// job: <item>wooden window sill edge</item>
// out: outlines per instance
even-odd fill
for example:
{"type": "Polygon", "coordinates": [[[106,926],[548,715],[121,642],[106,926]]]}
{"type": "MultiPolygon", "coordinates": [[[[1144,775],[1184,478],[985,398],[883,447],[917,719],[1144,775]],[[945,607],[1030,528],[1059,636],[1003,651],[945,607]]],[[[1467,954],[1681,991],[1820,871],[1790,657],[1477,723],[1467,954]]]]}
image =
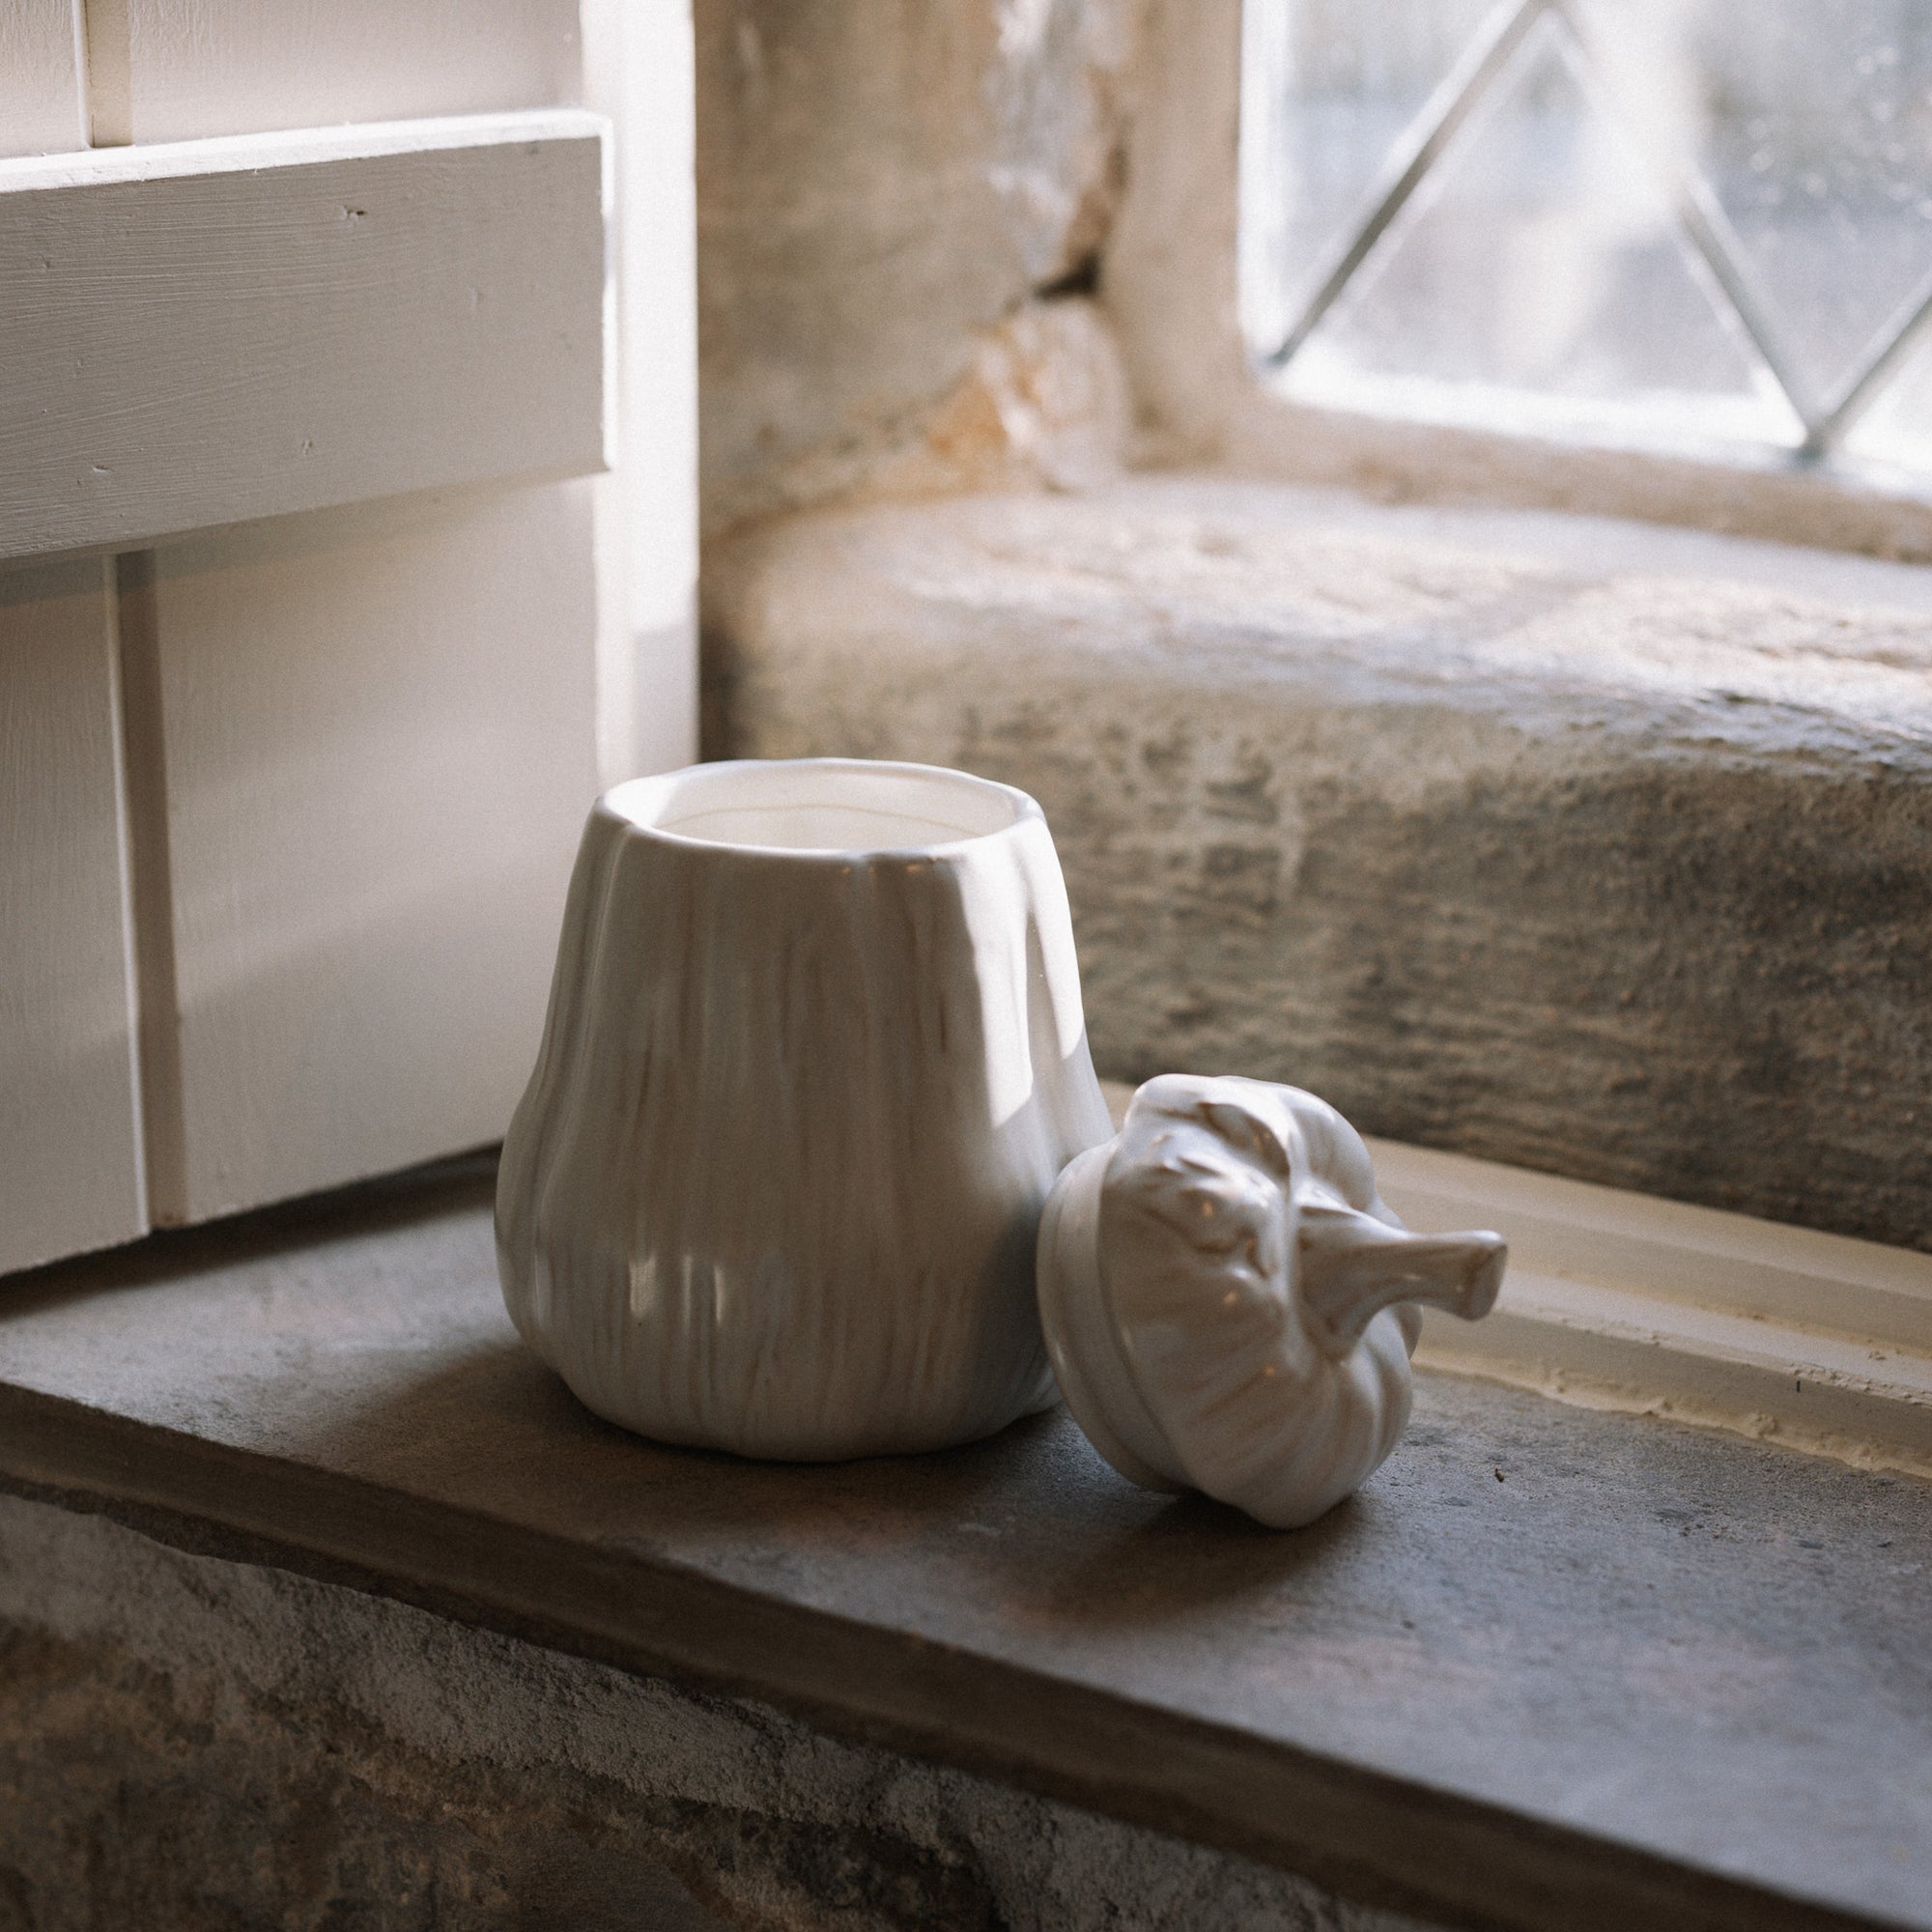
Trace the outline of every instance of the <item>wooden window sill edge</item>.
{"type": "Polygon", "coordinates": [[[1378,1141],[1372,1144],[1384,1193],[1406,1219],[1426,1230],[1493,1225],[1512,1238],[1513,1264],[1495,1311],[1476,1325],[1429,1312],[1416,1360],[1425,1368],[1477,1375],[1573,1403],[1732,1431],[1870,1467],[1932,1476],[1932,1257],[1541,1175],[1465,1157],[1378,1141]]]}

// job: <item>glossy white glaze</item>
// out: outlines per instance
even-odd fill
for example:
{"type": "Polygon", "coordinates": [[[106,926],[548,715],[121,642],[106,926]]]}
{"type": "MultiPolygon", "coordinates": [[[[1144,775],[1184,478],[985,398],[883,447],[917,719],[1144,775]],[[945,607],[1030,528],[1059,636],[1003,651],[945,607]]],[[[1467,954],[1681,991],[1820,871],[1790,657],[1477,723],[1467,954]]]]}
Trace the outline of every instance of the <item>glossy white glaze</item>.
{"type": "Polygon", "coordinates": [[[600,1415],[655,1437],[779,1458],[822,1459],[929,1449],[980,1436],[1054,1400],[1033,1293],[1036,1232],[1042,1204],[1064,1162],[1112,1130],[1088,1052],[1066,897],[1048,830],[1037,804],[1012,788],[930,767],[808,760],[702,766],[616,787],[591,812],[573,877],[542,1053],[504,1147],[497,1195],[498,1260],[507,1307],[525,1338],[600,1415]]]}
{"type": "Polygon", "coordinates": [[[1041,1222],[1038,1258],[1039,1303],[1053,1365],[1069,1406],[1092,1441],[1122,1473],[1150,1488],[1200,1489],[1276,1527],[1307,1524],[1358,1487],[1396,1444],[1410,1410],[1410,1361],[1424,1302],[1474,1320],[1493,1305],[1507,1256],[1501,1236],[1486,1232],[1429,1236],[1408,1232],[1378,1195],[1371,1160],[1358,1133],[1328,1104],[1297,1089],[1244,1079],[1168,1075],[1138,1090],[1118,1139],[1086,1151],[1061,1175],[1041,1222]]]}

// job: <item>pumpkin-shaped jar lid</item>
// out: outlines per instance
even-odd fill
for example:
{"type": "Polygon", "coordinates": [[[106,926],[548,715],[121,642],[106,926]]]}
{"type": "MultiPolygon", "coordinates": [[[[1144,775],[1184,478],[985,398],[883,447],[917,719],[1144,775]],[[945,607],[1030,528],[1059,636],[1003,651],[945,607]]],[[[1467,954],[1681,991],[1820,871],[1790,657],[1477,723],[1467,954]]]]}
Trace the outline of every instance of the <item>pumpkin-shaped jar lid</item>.
{"type": "Polygon", "coordinates": [[[1072,1413],[1095,1447],[1121,1473],[1151,1488],[1199,1489],[1278,1527],[1308,1523],[1359,1486],[1393,1447],[1409,1414],[1410,1360],[1424,1302],[1474,1320],[1493,1305],[1507,1256],[1501,1236],[1485,1231],[1434,1236],[1409,1232],[1380,1199],[1362,1137],[1325,1101],[1294,1088],[1239,1078],[1164,1075],[1138,1090],[1119,1135],[1076,1157],[1060,1176],[1041,1220],[1037,1272],[1040,1314],[1054,1369],[1072,1413]]]}

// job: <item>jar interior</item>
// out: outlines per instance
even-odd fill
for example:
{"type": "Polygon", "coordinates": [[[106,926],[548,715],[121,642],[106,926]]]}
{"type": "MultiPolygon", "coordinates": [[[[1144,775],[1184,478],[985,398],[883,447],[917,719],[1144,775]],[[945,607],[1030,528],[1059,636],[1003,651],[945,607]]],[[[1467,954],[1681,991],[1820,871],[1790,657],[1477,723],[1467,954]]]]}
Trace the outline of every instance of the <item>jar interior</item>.
{"type": "Polygon", "coordinates": [[[803,851],[898,850],[950,842],[1004,830],[1019,816],[1019,802],[1005,788],[961,773],[899,765],[826,760],[798,760],[700,767],[680,775],[672,785],[650,780],[613,793],[612,802],[636,822],[686,838],[720,843],[803,851]]]}

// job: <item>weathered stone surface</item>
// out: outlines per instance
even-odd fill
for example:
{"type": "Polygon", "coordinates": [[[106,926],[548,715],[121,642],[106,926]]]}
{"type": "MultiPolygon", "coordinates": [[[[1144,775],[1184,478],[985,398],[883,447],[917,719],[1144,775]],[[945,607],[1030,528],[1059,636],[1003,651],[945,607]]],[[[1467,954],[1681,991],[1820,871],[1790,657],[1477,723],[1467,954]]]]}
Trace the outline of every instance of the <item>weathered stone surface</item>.
{"type": "Polygon", "coordinates": [[[864,484],[882,458],[916,458],[930,470],[946,454],[925,446],[925,430],[984,354],[983,342],[1039,292],[1089,279],[1118,194],[1127,79],[1141,0],[854,0],[805,8],[779,0],[700,0],[696,8],[701,469],[706,520],[713,526],[864,484]]]}
{"type": "Polygon", "coordinates": [[[1384,508],[1266,485],[1140,479],[1076,497],[989,497],[798,518],[714,550],[706,564],[712,750],[761,755],[846,753],[951,763],[1025,786],[1047,808],[1073,897],[1095,1058],[1104,1072],[1235,1071],[1291,1080],[1323,1093],[1367,1131],[1902,1244],[1932,1240],[1932,1171],[1925,1156],[1932,1053],[1932,582],[1910,568],[1602,522],[1384,508]]]}
{"type": "MultiPolygon", "coordinates": [[[[1063,1411],[947,1455],[788,1467],[657,1446],[597,1422],[514,1337],[495,1277],[487,1162],[83,1260],[0,1286],[0,1488],[115,1513],[180,1546],[350,1582],[650,1678],[676,1678],[1167,1834],[1266,1860],[1355,1898],[1513,1932],[1842,1932],[1932,1924],[1932,1661],[1922,1616],[1932,1537],[1926,1487],[1738,1439],[1560,1406],[1525,1394],[1423,1376],[1410,1433],[1360,1493],[1303,1533],[1266,1533],[1218,1505],[1138,1491],[1106,1467],[1063,1411]]],[[[0,1665],[0,1752],[14,1739],[18,1804],[0,1789],[0,1857],[45,1923],[96,1868],[141,1924],[150,1888],[213,1870],[246,1901],[334,1885],[354,1894],[329,1923],[388,1923],[358,1903],[420,1871],[481,1914],[506,1884],[660,1887],[665,1869],[710,1910],[865,1925],[995,1906],[1010,1925],[1083,1923],[1090,1891],[1127,1922],[1213,1923],[1245,1885],[1037,1810],[809,1737],[743,1704],[622,1693],[618,1679],[253,1573],[154,1558],[69,1561],[65,1536],[0,1527],[0,1616],[83,1653],[0,1665]],[[181,1689],[179,1709],[141,1703],[159,1672],[181,1689]],[[221,1863],[231,1831],[249,1869],[221,1863]]],[[[213,1925],[274,1920],[242,1904],[213,1925]]]]}
{"type": "Polygon", "coordinates": [[[0,1927],[6,1932],[186,1932],[270,1925],[294,1932],[697,1932],[729,1925],[799,1932],[1028,1932],[1208,1926],[1237,1932],[1420,1932],[1412,1920],[1335,1900],[1296,1878],[880,1749],[834,1741],[767,1707],[702,1694],[465,1627],[415,1609],[283,1572],[181,1553],[106,1521],[0,1495],[0,1927]]]}
{"type": "MultiPolygon", "coordinates": [[[[1029,489],[1077,489],[1119,479],[1129,433],[1130,403],[1112,332],[1090,299],[1064,298],[1028,303],[997,327],[975,334],[967,372],[924,419],[916,440],[874,455],[865,472],[840,479],[837,495],[845,502],[1029,489]]],[[[811,481],[803,469],[791,479],[796,484],[811,481]]]]}

